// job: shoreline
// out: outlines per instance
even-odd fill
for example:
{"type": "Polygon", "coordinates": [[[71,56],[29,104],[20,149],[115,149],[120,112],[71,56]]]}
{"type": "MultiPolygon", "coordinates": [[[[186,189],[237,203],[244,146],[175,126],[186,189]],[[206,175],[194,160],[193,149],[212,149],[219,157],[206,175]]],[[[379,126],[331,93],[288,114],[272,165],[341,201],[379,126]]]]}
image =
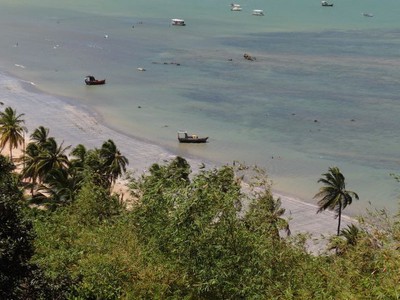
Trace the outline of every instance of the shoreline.
{"type": "MultiPolygon", "coordinates": [[[[9,77],[3,73],[0,78],[0,89],[2,96],[3,108],[10,106],[20,114],[24,114],[25,125],[28,130],[27,137],[39,126],[49,127],[49,135],[54,137],[60,145],[71,145],[75,147],[79,144],[83,144],[88,148],[100,147],[105,140],[112,139],[123,154],[130,161],[127,169],[136,175],[144,172],[154,163],[162,164],[178,155],[157,144],[135,138],[124,134],[104,125],[98,117],[86,107],[73,104],[72,101],[67,101],[61,97],[47,94],[32,84],[32,89],[25,87],[25,82],[29,87],[29,82],[16,78],[9,77]]],[[[282,207],[286,209],[285,217],[289,219],[293,234],[307,233],[311,235],[309,241],[317,244],[307,246],[310,252],[316,252],[322,249],[321,243],[325,243],[320,236],[335,234],[338,220],[334,218],[334,213],[327,211],[317,214],[317,206],[279,191],[275,191],[272,186],[273,195],[282,200],[282,207]]],[[[192,172],[198,171],[198,167],[204,162],[209,167],[218,167],[217,163],[194,158],[184,157],[191,166],[192,172]]],[[[354,221],[350,216],[343,215],[342,228],[354,221]]]]}

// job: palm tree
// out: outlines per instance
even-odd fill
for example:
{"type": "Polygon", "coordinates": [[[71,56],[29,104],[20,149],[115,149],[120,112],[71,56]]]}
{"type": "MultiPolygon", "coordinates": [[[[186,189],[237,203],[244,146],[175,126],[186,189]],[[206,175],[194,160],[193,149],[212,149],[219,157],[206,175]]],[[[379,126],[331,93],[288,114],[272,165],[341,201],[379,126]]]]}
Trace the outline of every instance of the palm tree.
{"type": "MultiPolygon", "coordinates": [[[[367,232],[353,224],[347,226],[347,228],[341,229],[340,233],[340,237],[331,238],[328,250],[336,249],[336,254],[342,255],[350,249],[358,244],[361,240],[367,236],[367,232]]],[[[364,240],[368,243],[368,238],[364,240]]]]}
{"type": "Polygon", "coordinates": [[[40,170],[38,169],[39,161],[39,157],[42,153],[48,141],[49,129],[42,126],[37,127],[30,136],[31,142],[29,143],[24,151],[23,162],[23,167],[22,174],[23,178],[31,178],[31,194],[33,198],[33,191],[36,186],[36,182],[39,177],[40,179],[40,170]]]}
{"type": "Polygon", "coordinates": [[[341,236],[343,236],[346,240],[346,244],[349,245],[355,246],[357,243],[359,238],[362,233],[362,229],[361,231],[356,225],[352,224],[346,228],[341,230],[341,236]]]}
{"type": "Polygon", "coordinates": [[[24,133],[27,129],[22,125],[25,121],[20,118],[25,114],[17,115],[16,110],[12,109],[11,107],[7,107],[4,112],[0,112],[0,146],[2,150],[8,142],[10,154],[10,160],[13,161],[12,154],[12,150],[20,145],[24,143],[24,133]]]}
{"type": "Polygon", "coordinates": [[[22,174],[23,178],[31,178],[31,193],[33,197],[33,191],[36,184],[36,182],[38,175],[37,166],[39,158],[41,151],[40,147],[35,143],[34,142],[30,142],[24,151],[23,162],[24,168],[23,166],[22,174]]]}
{"type": "Polygon", "coordinates": [[[103,173],[107,178],[111,186],[122,173],[126,171],[126,167],[129,163],[128,159],[124,156],[120,152],[113,141],[110,138],[108,141],[104,142],[100,150],[100,157],[102,161],[103,173]]]}
{"type": "Polygon", "coordinates": [[[83,144],[80,144],[71,150],[70,154],[73,158],[70,160],[71,164],[72,167],[81,170],[84,168],[86,160],[86,156],[88,152],[86,148],[83,144]]]}
{"type": "Polygon", "coordinates": [[[39,145],[41,147],[45,147],[43,146],[47,143],[49,136],[49,129],[42,126],[39,126],[38,128],[34,130],[30,137],[32,141],[39,145]]]}
{"type": "Polygon", "coordinates": [[[48,173],[46,177],[46,181],[40,189],[46,191],[46,193],[50,195],[51,199],[55,201],[58,204],[64,204],[75,201],[75,197],[79,190],[82,184],[83,180],[83,174],[78,172],[76,169],[68,168],[70,169],[53,169],[48,173]]]}
{"type": "Polygon", "coordinates": [[[65,154],[66,150],[72,146],[68,146],[64,148],[62,143],[59,147],[53,137],[49,137],[46,142],[38,157],[36,167],[37,173],[42,181],[49,172],[54,169],[63,169],[69,167],[69,161],[67,155],[65,154]]]}
{"type": "Polygon", "coordinates": [[[338,219],[337,235],[340,236],[341,215],[343,209],[352,203],[353,197],[358,200],[359,198],[355,192],[346,190],[345,185],[345,179],[343,175],[340,171],[338,167],[330,167],[328,173],[322,174],[323,177],[317,180],[325,185],[320,188],[319,192],[314,196],[314,199],[319,199],[318,204],[319,208],[317,211],[317,213],[321,212],[327,209],[336,211],[338,219]]]}

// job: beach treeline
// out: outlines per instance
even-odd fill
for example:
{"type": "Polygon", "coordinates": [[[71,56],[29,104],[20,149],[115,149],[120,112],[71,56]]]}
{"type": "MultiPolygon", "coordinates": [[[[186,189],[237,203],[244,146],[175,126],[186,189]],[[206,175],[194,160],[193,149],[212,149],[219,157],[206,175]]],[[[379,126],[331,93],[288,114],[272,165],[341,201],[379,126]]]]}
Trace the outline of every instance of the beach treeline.
{"type": "MultiPolygon", "coordinates": [[[[271,192],[271,185],[264,171],[239,164],[212,168],[202,168],[194,174],[188,162],[182,157],[151,165],[146,173],[136,177],[126,173],[128,162],[112,140],[105,141],[100,148],[86,149],[83,144],[73,148],[58,143],[47,128],[39,127],[31,134],[28,142],[15,143],[16,147],[23,147],[20,156],[12,155],[13,146],[9,148],[9,155],[0,155],[0,299],[398,299],[400,294],[400,229],[399,216],[391,217],[383,211],[368,214],[357,223],[340,230],[339,234],[328,238],[327,248],[317,256],[307,252],[308,234],[290,235],[290,220],[283,218],[285,210],[271,192]],[[123,174],[128,195],[114,187],[123,174]]],[[[344,189],[344,178],[338,169],[331,168],[321,181],[326,184],[318,193],[322,210],[330,207],[339,212],[352,201],[347,197],[355,194],[344,189]]],[[[22,116],[13,111],[20,121],[22,116]]],[[[16,122],[23,129],[22,122],[16,122]]]]}

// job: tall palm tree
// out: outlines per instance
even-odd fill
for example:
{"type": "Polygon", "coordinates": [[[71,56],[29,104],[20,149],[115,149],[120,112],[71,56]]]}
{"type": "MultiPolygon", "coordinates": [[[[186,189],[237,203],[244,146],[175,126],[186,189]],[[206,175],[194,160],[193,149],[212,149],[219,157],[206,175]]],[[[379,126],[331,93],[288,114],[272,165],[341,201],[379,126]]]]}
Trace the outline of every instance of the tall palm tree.
{"type": "Polygon", "coordinates": [[[126,171],[126,167],[129,163],[128,159],[124,156],[120,152],[113,141],[110,138],[108,141],[104,142],[100,150],[100,157],[102,161],[104,175],[107,177],[111,186],[114,182],[115,184],[116,179],[126,171]]]}
{"type": "Polygon", "coordinates": [[[12,150],[20,145],[24,143],[24,133],[26,129],[23,125],[25,121],[21,118],[24,114],[17,115],[16,110],[12,109],[11,107],[7,107],[4,112],[0,112],[0,148],[3,149],[7,143],[9,146],[10,156],[10,160],[13,161],[12,154],[12,150]]]}
{"type": "Polygon", "coordinates": [[[340,171],[338,167],[330,167],[328,173],[322,174],[323,177],[317,180],[325,185],[320,188],[319,192],[314,196],[314,199],[319,199],[318,203],[319,209],[318,207],[317,213],[321,212],[327,209],[333,210],[337,213],[338,221],[337,233],[338,237],[340,234],[341,218],[342,210],[352,203],[353,197],[358,200],[359,198],[355,192],[346,190],[345,185],[345,179],[343,175],[340,171]]]}

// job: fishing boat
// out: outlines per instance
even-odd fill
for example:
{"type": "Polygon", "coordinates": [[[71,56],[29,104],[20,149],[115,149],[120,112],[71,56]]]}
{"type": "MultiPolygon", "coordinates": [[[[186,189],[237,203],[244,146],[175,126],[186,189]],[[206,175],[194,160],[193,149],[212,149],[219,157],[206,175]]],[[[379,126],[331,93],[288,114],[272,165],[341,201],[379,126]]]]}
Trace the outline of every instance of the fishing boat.
{"type": "Polygon", "coordinates": [[[206,143],[208,139],[208,137],[200,137],[194,134],[190,135],[186,132],[188,131],[178,131],[178,139],[180,143],[206,143]]]}
{"type": "Polygon", "coordinates": [[[321,5],[327,7],[332,7],[333,5],[333,3],[329,3],[326,1],[321,1],[321,5]]]}
{"type": "Polygon", "coordinates": [[[264,14],[263,10],[255,9],[254,11],[253,9],[252,15],[257,16],[264,16],[264,14]]]}
{"type": "Polygon", "coordinates": [[[182,19],[178,19],[174,18],[176,19],[171,19],[171,25],[178,26],[186,26],[185,21],[182,19]]]}
{"type": "Polygon", "coordinates": [[[95,79],[95,77],[91,75],[89,75],[85,77],[85,81],[86,85],[101,85],[105,84],[105,79],[99,80],[95,79]]]}

